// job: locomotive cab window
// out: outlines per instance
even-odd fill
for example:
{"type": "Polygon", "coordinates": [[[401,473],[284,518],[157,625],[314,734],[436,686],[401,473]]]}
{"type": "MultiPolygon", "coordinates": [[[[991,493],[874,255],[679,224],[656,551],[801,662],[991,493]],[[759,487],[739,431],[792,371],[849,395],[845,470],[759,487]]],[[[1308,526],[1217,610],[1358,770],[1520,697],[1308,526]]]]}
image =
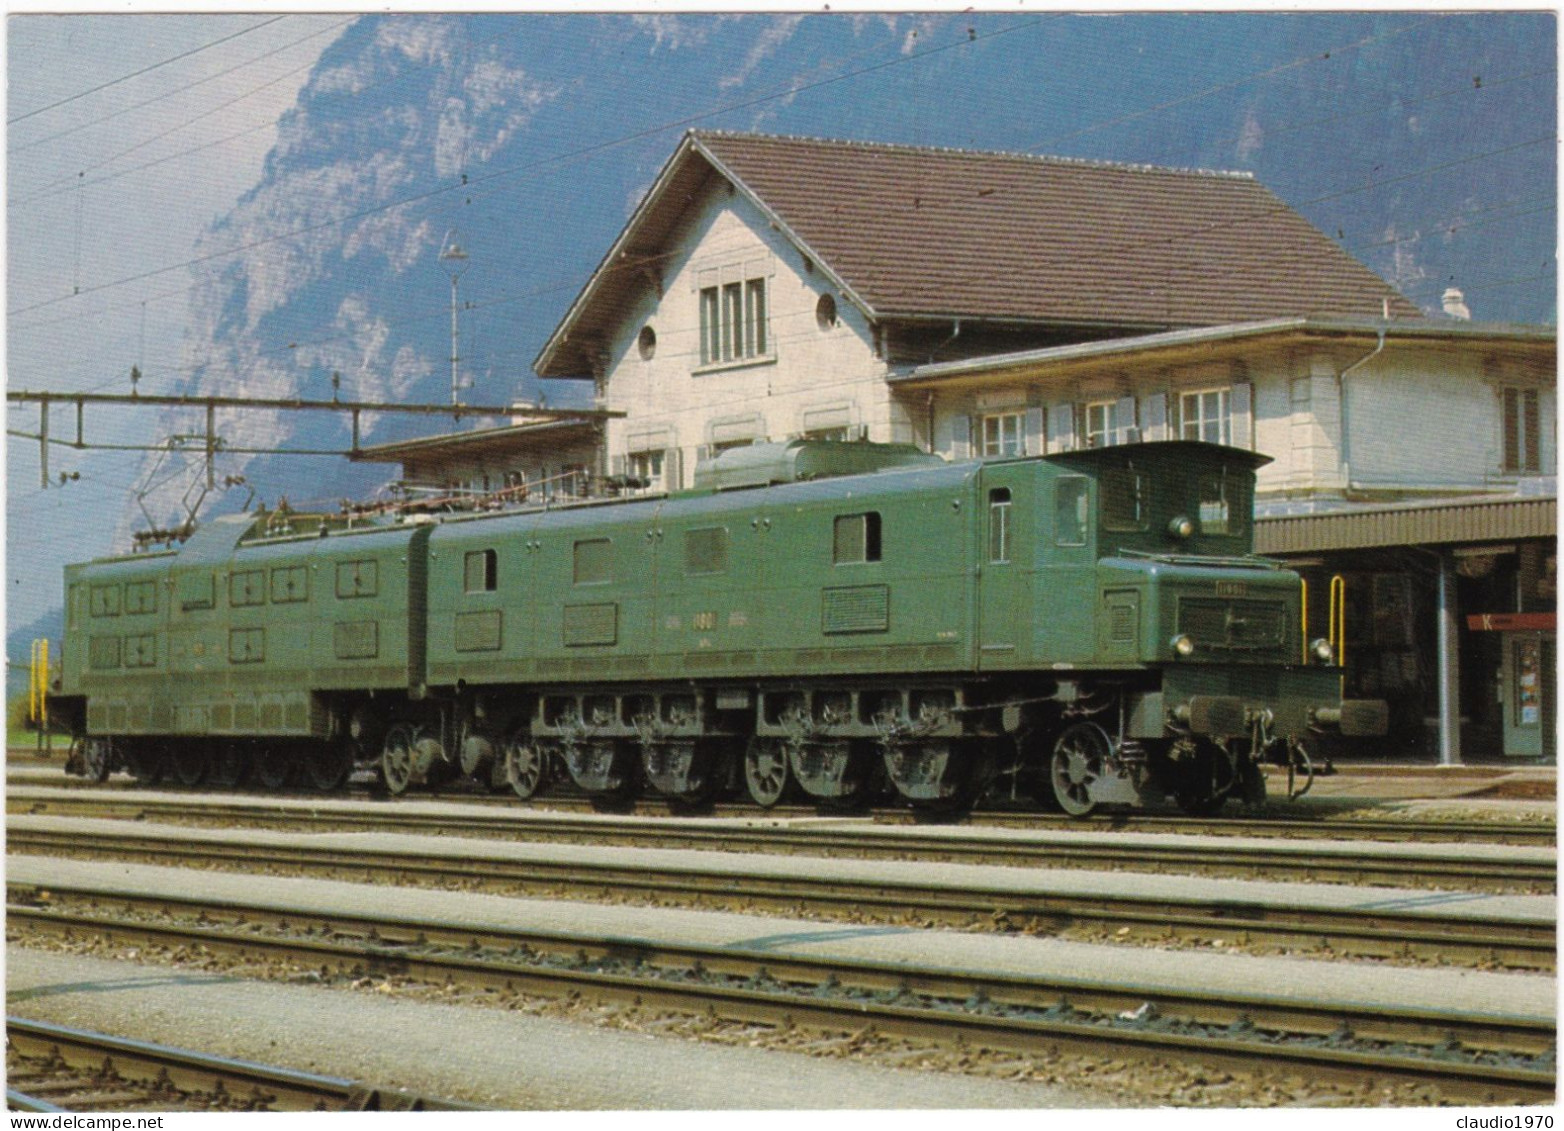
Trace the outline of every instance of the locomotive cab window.
{"type": "Polygon", "coordinates": [[[833,537],[833,564],[860,564],[880,561],[882,557],[881,526],[881,516],[877,511],[859,514],[838,516],[834,519],[833,537]]]}
{"type": "Polygon", "coordinates": [[[1058,479],[1055,489],[1055,542],[1062,546],[1081,546],[1085,544],[1088,526],[1089,504],[1088,479],[1080,476],[1071,476],[1058,479]]]}
{"type": "Polygon", "coordinates": [[[1228,535],[1238,533],[1238,515],[1234,512],[1230,486],[1225,474],[1205,477],[1201,481],[1199,505],[1199,519],[1201,532],[1208,535],[1228,535]]]}
{"type": "Polygon", "coordinates": [[[497,553],[493,548],[467,552],[465,556],[465,589],[466,593],[491,592],[497,589],[497,553]]]}
{"type": "Polygon", "coordinates": [[[1010,488],[996,488],[989,491],[989,560],[991,564],[1003,564],[1010,562],[1010,520],[1012,499],[1010,488]]]}
{"type": "Polygon", "coordinates": [[[1103,523],[1104,529],[1117,532],[1145,531],[1149,524],[1149,486],[1145,477],[1131,466],[1112,468],[1104,470],[1101,478],[1103,523]]]}

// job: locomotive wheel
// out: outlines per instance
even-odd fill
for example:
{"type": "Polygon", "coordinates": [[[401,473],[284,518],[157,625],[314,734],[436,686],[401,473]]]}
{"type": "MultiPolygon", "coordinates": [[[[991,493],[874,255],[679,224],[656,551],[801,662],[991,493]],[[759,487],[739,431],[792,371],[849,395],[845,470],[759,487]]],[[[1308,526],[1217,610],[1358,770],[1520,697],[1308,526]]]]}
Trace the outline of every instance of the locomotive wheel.
{"type": "Polygon", "coordinates": [[[180,743],[173,748],[169,755],[170,768],[176,781],[181,785],[187,787],[199,786],[207,777],[209,765],[205,751],[195,743],[180,743]]]}
{"type": "Polygon", "coordinates": [[[398,723],[387,732],[381,758],[380,771],[385,788],[393,795],[400,795],[406,791],[413,777],[415,756],[414,745],[415,737],[411,727],[398,723]]]}
{"type": "Polygon", "coordinates": [[[305,777],[312,789],[324,793],[336,791],[346,783],[352,771],[354,762],[352,746],[346,741],[329,742],[308,755],[304,760],[305,777]]]}
{"type": "Polygon", "coordinates": [[[761,808],[770,808],[779,803],[789,790],[791,777],[786,750],[779,740],[755,738],[750,741],[744,756],[744,780],[748,797],[761,808]]]}
{"type": "Polygon", "coordinates": [[[1235,782],[1227,751],[1210,740],[1190,740],[1190,748],[1183,752],[1185,756],[1176,763],[1179,768],[1178,782],[1173,792],[1174,799],[1182,811],[1191,816],[1204,817],[1213,816],[1221,810],[1235,782]]]}
{"type": "Polygon", "coordinates": [[[157,785],[164,777],[166,770],[166,760],[164,752],[158,749],[152,749],[141,743],[135,743],[126,751],[127,765],[138,786],[149,787],[157,785]]]}
{"type": "Polygon", "coordinates": [[[1084,817],[1093,812],[1097,803],[1090,798],[1089,787],[1103,772],[1105,763],[1111,754],[1111,743],[1106,733],[1095,723],[1079,722],[1067,727],[1060,735],[1053,750],[1050,775],[1054,796],[1062,809],[1071,816],[1084,817]]]}
{"type": "Polygon", "coordinates": [[[503,752],[506,779],[515,795],[522,800],[529,800],[540,792],[547,784],[549,763],[547,750],[542,746],[519,734],[512,736],[505,741],[503,752]]]}
{"type": "Polygon", "coordinates": [[[291,784],[296,766],[294,751],[286,745],[266,743],[257,747],[254,753],[253,766],[256,783],[264,789],[274,791],[284,790],[291,784]]]}
{"type": "Polygon", "coordinates": [[[218,788],[234,788],[242,785],[249,775],[250,769],[250,759],[245,749],[240,743],[233,741],[225,741],[219,744],[209,772],[208,780],[210,784],[218,788]]]}
{"type": "Polygon", "coordinates": [[[85,740],[82,751],[82,765],[85,777],[89,780],[97,782],[106,781],[112,769],[113,753],[111,740],[105,737],[92,737],[85,740]]]}

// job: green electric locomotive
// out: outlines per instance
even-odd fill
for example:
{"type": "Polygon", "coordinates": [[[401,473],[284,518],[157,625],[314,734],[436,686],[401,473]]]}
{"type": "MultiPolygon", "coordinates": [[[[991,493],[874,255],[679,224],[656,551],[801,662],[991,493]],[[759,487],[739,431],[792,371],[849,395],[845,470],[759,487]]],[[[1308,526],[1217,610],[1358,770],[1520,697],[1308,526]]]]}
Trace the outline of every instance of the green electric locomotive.
{"type": "Polygon", "coordinates": [[[917,807],[961,808],[989,788],[1084,814],[1101,805],[1144,805],[1169,797],[1192,813],[1263,795],[1262,758],[1300,756],[1311,732],[1379,733],[1383,704],[1340,700],[1340,673],[1326,644],[1302,639],[1300,578],[1251,554],[1254,472],[1264,456],[1198,442],[1150,443],[1028,458],[953,464],[906,446],[795,441],[732,450],[697,469],[695,489],[671,495],[495,513],[353,522],[277,514],[222,517],[199,530],[178,552],[99,561],[66,569],[67,626],[60,691],[81,736],[75,767],[96,775],[121,762],[145,779],[234,782],[247,773],[275,789],[302,775],[314,788],[333,789],[356,767],[374,767],[391,793],[465,773],[528,798],[564,777],[594,797],[618,799],[644,789],[691,804],[731,790],[770,806],[792,791],[842,804],[889,790],[917,807]]]}

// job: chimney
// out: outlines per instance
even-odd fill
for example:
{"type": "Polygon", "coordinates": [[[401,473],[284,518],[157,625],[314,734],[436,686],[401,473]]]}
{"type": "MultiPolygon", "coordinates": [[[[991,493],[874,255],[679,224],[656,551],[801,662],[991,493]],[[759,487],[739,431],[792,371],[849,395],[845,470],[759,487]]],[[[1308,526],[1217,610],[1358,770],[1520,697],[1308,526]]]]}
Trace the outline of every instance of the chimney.
{"type": "Polygon", "coordinates": [[[1464,301],[1464,294],[1457,288],[1452,286],[1445,291],[1442,296],[1442,306],[1446,315],[1455,319],[1469,321],[1471,317],[1471,313],[1464,301]]]}

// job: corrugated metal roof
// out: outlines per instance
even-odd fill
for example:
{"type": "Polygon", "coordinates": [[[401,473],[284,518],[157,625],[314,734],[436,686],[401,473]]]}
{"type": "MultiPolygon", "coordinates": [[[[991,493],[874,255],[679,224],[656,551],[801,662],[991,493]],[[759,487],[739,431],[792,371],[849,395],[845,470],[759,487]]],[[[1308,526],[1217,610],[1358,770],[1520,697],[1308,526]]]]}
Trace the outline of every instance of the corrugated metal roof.
{"type": "Polygon", "coordinates": [[[431,454],[476,456],[537,446],[540,441],[558,442],[562,440],[591,437],[597,425],[589,421],[547,421],[437,435],[362,447],[349,455],[353,461],[392,463],[431,454]]]}
{"type": "Polygon", "coordinates": [[[1556,536],[1557,499],[1549,498],[1516,498],[1380,508],[1297,516],[1261,517],[1255,521],[1255,552],[1266,555],[1402,546],[1427,546],[1506,541],[1525,538],[1552,538],[1556,536]]]}
{"type": "Polygon", "coordinates": [[[536,371],[548,377],[581,371],[584,339],[597,340],[618,311],[639,266],[655,260],[674,223],[714,170],[732,182],[873,319],[970,318],[1057,326],[1180,327],[1292,317],[1370,317],[1419,318],[1420,310],[1248,175],[1064,160],[1037,156],[700,131],[689,134],[538,358],[536,371]]]}

